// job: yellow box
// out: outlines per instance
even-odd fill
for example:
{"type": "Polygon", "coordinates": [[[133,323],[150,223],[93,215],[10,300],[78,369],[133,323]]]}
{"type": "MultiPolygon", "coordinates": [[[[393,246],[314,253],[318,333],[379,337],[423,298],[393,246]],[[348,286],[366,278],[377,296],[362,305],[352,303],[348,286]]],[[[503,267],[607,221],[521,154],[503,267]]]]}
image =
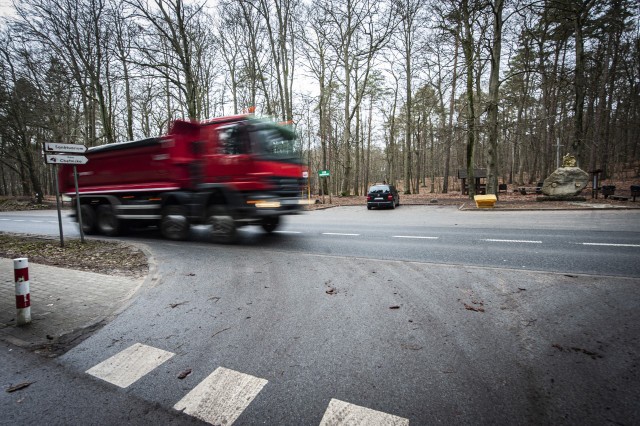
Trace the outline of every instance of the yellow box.
{"type": "Polygon", "coordinates": [[[492,194],[487,194],[489,195],[475,195],[474,198],[477,208],[493,208],[497,200],[497,199],[496,195],[492,194]]]}

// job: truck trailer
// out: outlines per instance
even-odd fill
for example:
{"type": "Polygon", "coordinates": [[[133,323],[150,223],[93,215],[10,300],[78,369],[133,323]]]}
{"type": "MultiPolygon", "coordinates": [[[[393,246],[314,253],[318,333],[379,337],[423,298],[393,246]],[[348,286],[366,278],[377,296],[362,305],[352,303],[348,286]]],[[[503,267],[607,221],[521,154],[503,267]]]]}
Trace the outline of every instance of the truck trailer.
{"type": "MultiPolygon", "coordinates": [[[[77,166],[79,197],[83,231],[87,234],[120,235],[134,225],[157,225],[164,237],[173,240],[188,239],[191,225],[203,224],[210,225],[211,238],[214,242],[229,243],[236,241],[238,227],[246,225],[261,225],[266,232],[272,232],[277,228],[283,215],[300,213],[304,200],[303,191],[307,184],[307,170],[303,164],[294,133],[290,128],[249,115],[239,115],[198,122],[176,120],[166,136],[92,147],[85,154],[88,159],[86,164],[77,166]]],[[[72,165],[61,165],[58,170],[60,192],[74,199],[76,195],[72,165]]]]}

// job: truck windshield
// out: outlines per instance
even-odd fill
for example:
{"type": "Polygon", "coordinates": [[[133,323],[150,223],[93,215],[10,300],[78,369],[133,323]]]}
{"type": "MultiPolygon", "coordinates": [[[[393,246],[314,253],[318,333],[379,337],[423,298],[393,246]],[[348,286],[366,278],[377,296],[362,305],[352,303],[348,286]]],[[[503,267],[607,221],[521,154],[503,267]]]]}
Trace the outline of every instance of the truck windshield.
{"type": "Polygon", "coordinates": [[[251,139],[254,152],[268,159],[279,161],[299,161],[301,157],[301,151],[300,146],[291,132],[286,132],[276,128],[263,127],[251,131],[251,139]]]}

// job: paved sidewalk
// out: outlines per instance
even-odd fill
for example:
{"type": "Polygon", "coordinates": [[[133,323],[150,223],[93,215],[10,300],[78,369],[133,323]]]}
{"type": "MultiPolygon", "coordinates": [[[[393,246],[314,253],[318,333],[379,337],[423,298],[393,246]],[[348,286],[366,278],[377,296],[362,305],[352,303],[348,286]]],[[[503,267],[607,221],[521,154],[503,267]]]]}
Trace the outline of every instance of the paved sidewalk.
{"type": "Polygon", "coordinates": [[[22,347],[33,348],[49,344],[64,343],[81,335],[83,330],[99,324],[119,312],[142,285],[145,277],[134,279],[43,265],[29,262],[29,276],[31,299],[31,324],[16,327],[15,285],[14,280],[13,260],[0,257],[0,339],[22,347]]]}

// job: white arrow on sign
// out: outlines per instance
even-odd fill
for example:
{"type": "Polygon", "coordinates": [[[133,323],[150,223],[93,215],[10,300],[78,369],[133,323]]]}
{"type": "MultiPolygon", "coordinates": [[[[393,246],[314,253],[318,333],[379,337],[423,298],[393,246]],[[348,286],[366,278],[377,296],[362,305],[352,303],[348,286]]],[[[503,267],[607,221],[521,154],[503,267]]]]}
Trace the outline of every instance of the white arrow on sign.
{"type": "Polygon", "coordinates": [[[80,164],[85,164],[89,161],[85,156],[69,155],[45,155],[47,164],[69,164],[73,165],[80,164]]]}
{"type": "Polygon", "coordinates": [[[87,151],[87,147],[85,145],[75,144],[50,143],[49,143],[45,143],[45,148],[43,149],[47,152],[78,153],[84,153],[87,151]]]}

